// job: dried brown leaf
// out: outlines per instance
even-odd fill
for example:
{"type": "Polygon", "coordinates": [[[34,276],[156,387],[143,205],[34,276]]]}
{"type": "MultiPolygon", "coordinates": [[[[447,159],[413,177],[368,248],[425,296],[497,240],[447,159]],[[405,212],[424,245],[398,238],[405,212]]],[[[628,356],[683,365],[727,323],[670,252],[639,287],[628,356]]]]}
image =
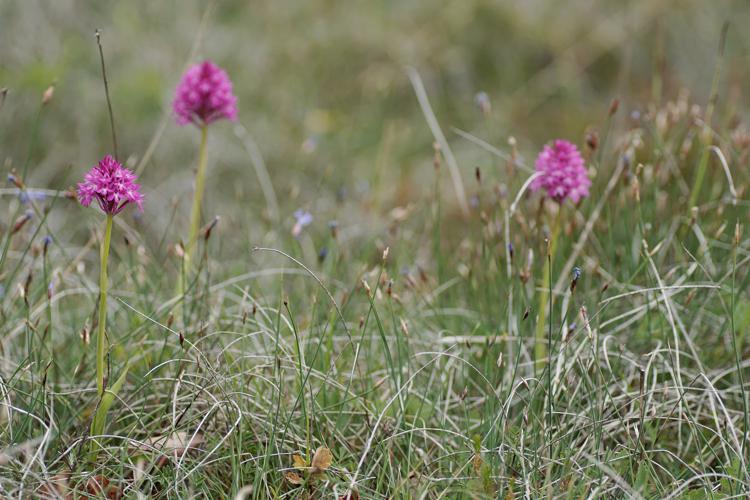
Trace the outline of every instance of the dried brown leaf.
{"type": "Polygon", "coordinates": [[[312,460],[312,468],[314,473],[321,472],[327,470],[330,466],[332,462],[333,457],[331,452],[328,448],[324,447],[320,447],[316,449],[316,450],[312,460]]]}
{"type": "Polygon", "coordinates": [[[204,441],[204,436],[200,433],[196,434],[180,431],[168,435],[156,436],[146,439],[144,443],[137,447],[144,451],[151,451],[155,448],[165,453],[180,453],[188,449],[194,449],[201,445],[204,441]]]}
{"type": "Polygon", "coordinates": [[[479,453],[475,453],[472,459],[472,465],[475,473],[479,475],[481,468],[483,464],[483,460],[480,454],[479,453]]]}
{"type": "Polygon", "coordinates": [[[292,456],[293,460],[293,466],[298,469],[305,469],[307,468],[307,464],[305,460],[301,455],[297,454],[296,454],[292,456]]]}
{"type": "Polygon", "coordinates": [[[285,479],[289,482],[294,485],[300,485],[304,483],[303,479],[300,475],[293,471],[288,471],[284,473],[284,475],[285,479]]]}

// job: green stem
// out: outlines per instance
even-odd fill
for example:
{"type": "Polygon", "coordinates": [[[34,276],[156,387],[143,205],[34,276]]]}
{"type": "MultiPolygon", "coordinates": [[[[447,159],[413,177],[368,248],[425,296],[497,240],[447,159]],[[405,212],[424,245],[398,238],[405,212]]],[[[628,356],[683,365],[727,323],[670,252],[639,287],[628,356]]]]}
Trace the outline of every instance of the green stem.
{"type": "MultiPolygon", "coordinates": [[[[201,126],[201,142],[199,152],[199,158],[195,181],[194,197],[191,212],[190,227],[189,238],[185,246],[180,275],[177,284],[177,293],[181,298],[176,308],[176,316],[185,315],[184,301],[185,297],[187,277],[187,271],[193,268],[190,262],[190,258],[197,240],[201,218],[201,207],[205,182],[205,178],[207,163],[207,134],[208,128],[205,124],[201,126]]],[[[186,317],[184,319],[185,325],[187,322],[186,317]]]]}
{"type": "MultiPolygon", "coordinates": [[[[737,251],[740,243],[739,238],[736,238],[732,250],[732,279],[731,288],[732,292],[731,297],[731,313],[730,320],[732,345],[734,352],[739,384],[741,392],[743,406],[744,424],[743,436],[740,451],[741,458],[744,458],[746,452],[748,435],[748,425],[749,421],[747,400],[746,396],[742,369],[741,358],[742,347],[738,339],[738,333],[735,329],[736,296],[737,292],[736,283],[737,251]]],[[[736,233],[739,237],[739,229],[736,229],[736,233]]]]}
{"type": "Polygon", "coordinates": [[[561,215],[563,207],[560,205],[552,225],[548,251],[548,258],[545,259],[542,282],[542,287],[539,292],[538,313],[534,342],[535,350],[535,365],[537,369],[543,368],[544,359],[547,355],[547,348],[545,341],[546,308],[551,289],[546,288],[548,283],[551,278],[551,262],[554,258],[556,247],[557,237],[559,233],[561,215]]]}
{"type": "Polygon", "coordinates": [[[100,292],[98,322],[96,367],[97,381],[97,394],[101,398],[104,392],[105,347],[105,335],[108,281],[107,276],[107,265],[110,248],[112,228],[113,224],[113,215],[107,214],[105,232],[100,255],[101,259],[100,278],[100,292]]]}
{"type": "Polygon", "coordinates": [[[201,141],[199,153],[199,161],[195,181],[195,189],[191,215],[189,239],[186,254],[191,254],[197,239],[201,220],[201,206],[205,184],[205,178],[207,162],[207,125],[201,126],[201,141]]]}
{"type": "MultiPolygon", "coordinates": [[[[552,372],[552,353],[553,349],[552,344],[553,312],[553,298],[551,292],[549,295],[549,317],[548,346],[549,360],[547,370],[547,389],[548,411],[548,436],[549,458],[550,460],[547,472],[549,478],[552,466],[552,461],[553,457],[552,450],[552,434],[553,412],[552,372]]],[[[549,271],[547,278],[550,292],[552,289],[552,279],[551,275],[552,267],[552,250],[550,246],[550,251],[547,256],[547,264],[549,271]]],[[[548,487],[551,486],[548,479],[548,487]]]]}

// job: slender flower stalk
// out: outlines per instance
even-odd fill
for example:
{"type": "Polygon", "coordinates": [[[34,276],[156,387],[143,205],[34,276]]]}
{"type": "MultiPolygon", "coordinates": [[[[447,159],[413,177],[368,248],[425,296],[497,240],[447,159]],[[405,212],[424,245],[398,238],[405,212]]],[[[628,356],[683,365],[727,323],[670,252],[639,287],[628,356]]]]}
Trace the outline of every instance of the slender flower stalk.
{"type": "Polygon", "coordinates": [[[113,215],[107,213],[104,236],[100,251],[100,275],[99,284],[100,292],[98,316],[98,330],[97,335],[96,358],[97,393],[100,399],[104,392],[105,350],[105,344],[104,340],[105,334],[107,302],[108,276],[107,270],[110,247],[113,222],[113,215]]]}
{"type": "MultiPolygon", "coordinates": [[[[553,221],[548,242],[547,255],[544,264],[542,279],[542,286],[539,292],[538,318],[535,335],[536,340],[535,345],[535,353],[536,367],[540,369],[544,367],[544,359],[551,350],[551,341],[547,340],[549,345],[545,345],[544,340],[544,332],[546,323],[547,307],[549,306],[550,320],[552,312],[552,304],[548,299],[550,294],[550,290],[547,285],[551,278],[551,263],[556,253],[557,243],[560,227],[561,216],[563,207],[559,206],[558,212],[553,221]]],[[[551,366],[551,358],[548,365],[551,366]]]]}
{"type": "Polygon", "coordinates": [[[205,181],[207,161],[207,142],[208,126],[205,124],[201,126],[201,140],[199,152],[199,159],[195,182],[195,188],[190,223],[190,230],[187,248],[187,254],[191,253],[196,242],[201,223],[201,207],[204,189],[205,189],[205,181]]]}
{"type": "MultiPolygon", "coordinates": [[[[96,358],[96,379],[99,402],[91,426],[91,435],[98,435],[103,432],[106,414],[114,398],[114,394],[122,384],[127,373],[127,366],[123,371],[119,379],[108,390],[105,386],[105,337],[106,331],[108,278],[107,271],[114,217],[130,204],[136,204],[142,211],[143,198],[135,174],[123,166],[112,157],[107,155],[85,175],[84,182],[78,184],[78,197],[81,204],[87,207],[95,200],[106,216],[104,236],[100,250],[100,278],[99,283],[100,291],[98,315],[98,324],[96,358]]],[[[95,445],[92,441],[91,449],[93,458],[95,458],[95,445]]]]}

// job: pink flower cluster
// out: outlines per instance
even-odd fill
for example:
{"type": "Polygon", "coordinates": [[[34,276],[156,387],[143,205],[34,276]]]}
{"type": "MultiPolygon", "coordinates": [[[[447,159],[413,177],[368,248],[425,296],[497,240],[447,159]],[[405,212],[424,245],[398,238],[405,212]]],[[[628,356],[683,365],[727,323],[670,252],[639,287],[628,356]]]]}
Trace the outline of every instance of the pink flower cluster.
{"type": "Polygon", "coordinates": [[[234,121],[237,116],[237,99],[233,92],[232,82],[225,71],[210,61],[206,60],[189,68],[182,78],[176,90],[173,104],[173,108],[178,125],[185,125],[191,123],[202,126],[224,118],[234,121]]]}
{"type": "Polygon", "coordinates": [[[538,175],[532,182],[530,189],[535,192],[542,188],[549,197],[561,204],[568,197],[576,204],[582,199],[588,196],[591,182],[588,177],[584,161],[577,147],[573,144],[564,140],[556,140],[550,145],[545,145],[537,158],[535,167],[538,175]]]}
{"type": "Polygon", "coordinates": [[[89,206],[93,200],[96,200],[103,211],[108,214],[113,215],[117,214],[130,203],[135,203],[142,211],[143,196],[140,192],[140,186],[136,182],[136,174],[124,167],[111,156],[107,155],[86,174],[83,182],[78,184],[78,196],[80,203],[84,206],[89,206]]]}

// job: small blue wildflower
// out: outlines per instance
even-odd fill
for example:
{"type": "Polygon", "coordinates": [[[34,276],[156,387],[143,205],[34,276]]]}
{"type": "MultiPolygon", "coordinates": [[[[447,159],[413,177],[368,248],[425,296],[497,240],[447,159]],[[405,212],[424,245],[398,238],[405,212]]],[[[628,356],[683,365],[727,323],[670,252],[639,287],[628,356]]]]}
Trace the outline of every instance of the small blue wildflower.
{"type": "Polygon", "coordinates": [[[483,91],[481,91],[476,94],[474,98],[474,102],[477,107],[483,114],[487,115],[491,110],[491,104],[490,99],[487,93],[483,91]]]}
{"type": "Polygon", "coordinates": [[[292,234],[296,239],[301,234],[302,230],[313,222],[313,217],[311,213],[303,209],[299,209],[294,212],[294,217],[296,221],[292,229],[292,234]]]}
{"type": "Polygon", "coordinates": [[[43,241],[43,252],[46,257],[48,250],[48,249],[51,243],[52,243],[52,239],[50,235],[48,235],[43,238],[42,243],[43,241]]]}
{"type": "Polygon", "coordinates": [[[581,276],[582,272],[580,268],[576,266],[572,269],[573,275],[573,279],[571,283],[570,288],[571,294],[575,290],[577,283],[581,276]]]}
{"type": "Polygon", "coordinates": [[[470,204],[471,208],[476,208],[479,206],[480,200],[479,196],[475,194],[470,198],[470,204]]]}

